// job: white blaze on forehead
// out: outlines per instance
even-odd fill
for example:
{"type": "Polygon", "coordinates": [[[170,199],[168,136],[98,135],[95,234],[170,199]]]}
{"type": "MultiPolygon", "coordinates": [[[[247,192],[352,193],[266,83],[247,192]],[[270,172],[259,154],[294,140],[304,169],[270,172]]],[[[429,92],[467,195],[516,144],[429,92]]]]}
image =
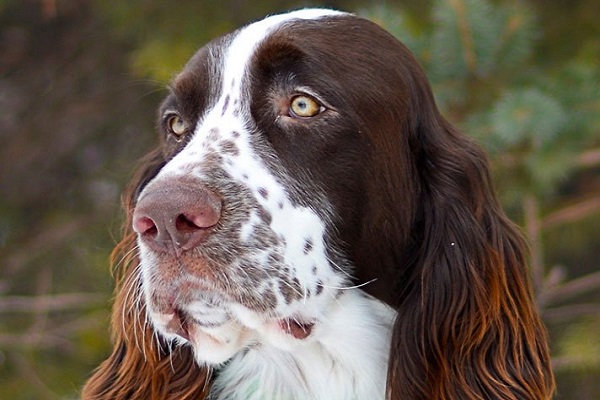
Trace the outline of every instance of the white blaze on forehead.
{"type": "Polygon", "coordinates": [[[289,21],[307,19],[317,19],[328,16],[344,15],[344,13],[338,11],[323,9],[307,9],[292,12],[285,14],[271,16],[247,26],[240,31],[231,44],[227,52],[224,77],[224,90],[228,83],[235,79],[237,84],[240,85],[240,79],[246,70],[248,61],[259,43],[263,41],[268,35],[272,31],[282,24],[289,21]]]}
{"type": "MultiPolygon", "coordinates": [[[[316,285],[317,276],[323,274],[314,274],[312,269],[328,265],[323,238],[325,227],[321,218],[308,208],[292,205],[284,188],[276,179],[257,155],[247,137],[248,133],[246,129],[243,136],[235,141],[240,148],[240,153],[226,169],[234,179],[241,181],[251,189],[259,202],[272,216],[271,228],[285,240],[285,258],[286,264],[295,266],[295,275],[301,282],[316,285]],[[309,255],[304,251],[307,241],[310,242],[311,250],[309,255]],[[267,195],[261,195],[261,191],[267,195]]],[[[242,103],[247,103],[244,98],[249,92],[243,85],[243,80],[249,68],[248,64],[257,47],[272,32],[286,22],[297,20],[316,19],[329,16],[345,15],[344,13],[325,9],[308,9],[272,16],[241,29],[228,48],[224,66],[222,98],[215,109],[220,109],[219,105],[224,105],[225,97],[230,101],[237,97],[242,103]]],[[[253,228],[249,222],[246,230],[242,232],[242,239],[248,238],[248,231],[253,228]]],[[[242,114],[250,114],[247,108],[242,114]]],[[[340,282],[327,282],[331,284],[340,284],[340,282]]]]}

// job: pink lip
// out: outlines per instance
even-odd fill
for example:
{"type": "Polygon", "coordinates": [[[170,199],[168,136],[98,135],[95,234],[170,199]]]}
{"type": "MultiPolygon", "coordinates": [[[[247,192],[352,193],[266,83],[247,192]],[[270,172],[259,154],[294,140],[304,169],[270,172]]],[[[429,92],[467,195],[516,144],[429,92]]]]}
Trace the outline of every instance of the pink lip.
{"type": "Polygon", "coordinates": [[[291,335],[295,338],[301,340],[307,338],[312,332],[313,326],[314,328],[314,323],[306,323],[298,321],[292,318],[288,319],[278,320],[279,327],[286,333],[291,335]]]}
{"type": "Polygon", "coordinates": [[[189,341],[191,340],[189,329],[190,329],[189,325],[188,316],[182,311],[178,309],[175,309],[172,318],[167,325],[166,328],[168,331],[181,337],[189,341]]]}

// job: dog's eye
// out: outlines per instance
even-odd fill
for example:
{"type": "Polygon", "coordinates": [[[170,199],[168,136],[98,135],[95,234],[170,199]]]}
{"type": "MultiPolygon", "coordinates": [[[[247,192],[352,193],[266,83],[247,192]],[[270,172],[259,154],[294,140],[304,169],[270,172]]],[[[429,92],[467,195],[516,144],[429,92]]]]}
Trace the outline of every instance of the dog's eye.
{"type": "Polygon", "coordinates": [[[184,120],[177,114],[173,114],[167,118],[167,126],[170,133],[179,138],[186,134],[188,128],[184,120]]]}
{"type": "Polygon", "coordinates": [[[321,104],[311,97],[304,95],[298,95],[292,98],[290,106],[290,115],[296,117],[304,118],[313,117],[320,113],[324,111],[325,109],[321,104]]]}

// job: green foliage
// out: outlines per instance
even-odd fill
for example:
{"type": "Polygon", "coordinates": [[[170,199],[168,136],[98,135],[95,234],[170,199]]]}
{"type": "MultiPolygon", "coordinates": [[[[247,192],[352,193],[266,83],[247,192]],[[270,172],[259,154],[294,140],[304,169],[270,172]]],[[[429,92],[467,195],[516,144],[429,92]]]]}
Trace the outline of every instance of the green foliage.
{"type": "Polygon", "coordinates": [[[564,368],[569,370],[584,371],[588,371],[592,369],[600,370],[600,335],[597,333],[600,332],[600,319],[591,319],[587,320],[583,320],[573,324],[568,327],[558,343],[556,356],[557,360],[564,360],[564,368]]]}
{"type": "Polygon", "coordinates": [[[495,52],[500,46],[502,39],[503,22],[502,14],[495,11],[489,2],[480,0],[453,1],[436,1],[433,8],[434,28],[432,36],[430,70],[432,79],[436,80],[464,78],[471,76],[487,76],[494,64],[495,52]]]}
{"type": "Polygon", "coordinates": [[[426,60],[429,56],[429,33],[421,23],[409,13],[403,13],[396,9],[391,8],[384,3],[360,10],[359,14],[364,17],[375,22],[389,31],[413,52],[420,60],[426,60]]]}
{"type": "Polygon", "coordinates": [[[132,53],[131,64],[132,70],[136,76],[148,77],[158,82],[167,83],[172,79],[176,71],[180,70],[184,64],[197,48],[189,43],[181,42],[169,42],[162,39],[154,39],[146,43],[137,50],[132,53]]]}
{"type": "Polygon", "coordinates": [[[495,3],[485,0],[438,0],[433,3],[430,24],[425,28],[409,16],[386,6],[379,5],[362,13],[381,23],[408,46],[420,60],[432,82],[437,101],[447,114],[483,143],[501,167],[500,175],[507,175],[508,179],[498,176],[499,181],[509,184],[511,203],[531,192],[541,197],[552,193],[576,166],[576,155],[597,141],[600,110],[600,81],[597,68],[593,68],[590,62],[585,63],[574,60],[563,66],[549,68],[530,62],[535,55],[536,42],[543,39],[539,24],[531,8],[522,2],[505,2],[495,3]],[[541,74],[542,67],[548,71],[541,74]]]}
{"type": "Polygon", "coordinates": [[[499,80],[504,83],[514,82],[519,75],[523,65],[532,54],[536,37],[540,36],[538,25],[533,13],[526,5],[509,3],[494,4],[485,0],[436,0],[431,8],[432,19],[427,26],[420,25],[411,16],[382,5],[363,11],[364,16],[373,17],[388,29],[412,50],[426,70],[429,78],[434,85],[436,98],[441,107],[449,111],[463,109],[485,108],[490,100],[503,91],[504,87],[497,85],[499,80]],[[472,90],[474,86],[485,87],[486,91],[472,90]]]}
{"type": "Polygon", "coordinates": [[[567,120],[566,113],[559,103],[553,98],[543,93],[536,88],[526,88],[524,89],[516,89],[508,92],[495,103],[490,115],[491,132],[490,140],[497,143],[500,150],[506,150],[513,146],[525,145],[536,151],[552,143],[563,128],[567,120]]]}
{"type": "Polygon", "coordinates": [[[491,154],[501,158],[510,155],[512,159],[508,162],[503,162],[501,174],[506,176],[514,201],[533,191],[538,195],[544,195],[556,189],[559,182],[566,177],[574,166],[576,152],[568,146],[556,145],[569,138],[568,113],[558,100],[535,87],[509,90],[493,104],[490,111],[479,116],[479,123],[483,122],[487,135],[484,139],[491,154]],[[517,178],[520,184],[516,185],[517,178]]]}
{"type": "Polygon", "coordinates": [[[282,10],[292,7],[298,7],[298,2],[291,0],[261,1],[257,2],[223,1],[216,2],[192,0],[182,0],[175,3],[165,1],[128,0],[92,0],[96,11],[102,15],[114,29],[113,33],[119,38],[132,42],[135,48],[132,52],[130,61],[132,70],[137,76],[151,79],[163,84],[168,83],[176,72],[180,70],[197,49],[211,40],[235,29],[251,20],[273,12],[273,8],[282,10]]]}
{"type": "Polygon", "coordinates": [[[178,2],[176,6],[168,2],[150,2],[142,0],[121,1],[117,0],[95,0],[94,7],[114,28],[113,35],[132,42],[135,48],[131,53],[130,64],[136,76],[148,78],[164,84],[171,80],[174,73],[182,68],[185,63],[202,44],[232,28],[231,24],[219,2],[185,1],[178,2]]]}
{"type": "Polygon", "coordinates": [[[490,110],[469,117],[465,125],[472,131],[485,133],[479,136],[487,146],[492,155],[496,157],[503,169],[503,173],[512,175],[508,183],[518,177],[525,184],[519,196],[529,192],[541,197],[555,193],[560,188],[559,184],[565,181],[578,167],[578,155],[593,146],[598,145],[598,132],[600,109],[600,77],[597,71],[591,71],[587,65],[574,63],[564,67],[551,77],[532,81],[537,85],[523,88],[508,86],[505,91],[491,106],[490,110]],[[503,162],[508,154],[513,158],[509,162],[503,162]]]}

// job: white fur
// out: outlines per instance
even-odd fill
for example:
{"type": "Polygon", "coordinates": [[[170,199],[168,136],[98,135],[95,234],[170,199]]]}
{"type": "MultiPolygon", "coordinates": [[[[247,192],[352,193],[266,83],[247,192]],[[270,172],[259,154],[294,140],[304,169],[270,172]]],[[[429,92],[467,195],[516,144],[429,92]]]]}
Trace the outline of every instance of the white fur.
{"type": "Polygon", "coordinates": [[[258,345],[236,355],[219,374],[214,384],[215,395],[210,399],[221,400],[267,400],[309,399],[318,400],[367,399],[371,400],[384,399],[391,328],[395,314],[393,310],[377,300],[368,297],[357,290],[348,290],[342,294],[327,313],[328,319],[318,326],[307,341],[298,341],[294,347],[286,350],[267,345],[258,345]]]}

